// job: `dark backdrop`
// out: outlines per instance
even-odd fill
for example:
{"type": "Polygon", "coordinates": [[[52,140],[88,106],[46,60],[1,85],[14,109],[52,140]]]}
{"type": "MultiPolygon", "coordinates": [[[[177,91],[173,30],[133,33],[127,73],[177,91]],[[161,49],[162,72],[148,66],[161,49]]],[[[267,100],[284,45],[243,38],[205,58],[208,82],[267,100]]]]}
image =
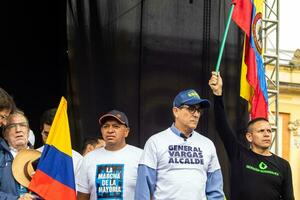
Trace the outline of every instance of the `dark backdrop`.
{"type": "MultiPolygon", "coordinates": [[[[98,117],[111,109],[123,110],[128,116],[131,129],[128,143],[141,147],[151,135],[168,127],[172,122],[172,102],[175,95],[183,89],[194,88],[203,97],[212,100],[212,95],[207,84],[212,70],[214,70],[231,1],[203,0],[102,0],[85,1],[69,0],[51,0],[53,1],[6,2],[3,43],[2,49],[1,86],[14,96],[17,104],[28,115],[32,129],[36,132],[37,146],[41,144],[39,125],[39,117],[44,110],[57,106],[62,95],[66,96],[69,104],[69,117],[71,128],[73,148],[80,150],[83,138],[89,136],[99,136],[98,117]]],[[[240,134],[245,121],[245,110],[239,99],[239,80],[242,36],[235,25],[231,24],[222,61],[221,71],[224,82],[226,108],[229,112],[229,119],[234,129],[240,134]]],[[[198,129],[202,134],[212,139],[216,146],[225,179],[225,191],[228,192],[228,163],[223,146],[214,128],[212,107],[201,119],[198,129]]]]}
{"type": "Polygon", "coordinates": [[[1,19],[2,23],[1,54],[0,86],[9,92],[14,98],[18,107],[23,110],[29,119],[30,125],[36,136],[36,148],[42,145],[39,126],[39,119],[43,111],[50,108],[58,106],[61,96],[67,94],[67,73],[68,69],[66,49],[67,49],[66,28],[66,2],[59,0],[45,1],[6,1],[2,3],[1,19]]]}
{"type": "MultiPolygon", "coordinates": [[[[180,90],[191,88],[196,89],[202,97],[212,98],[207,82],[215,66],[230,2],[205,0],[153,0],[149,1],[131,0],[113,0],[81,1],[69,0],[67,6],[68,53],[70,62],[72,104],[74,108],[77,129],[82,135],[98,135],[97,121],[100,115],[109,110],[115,108],[122,110],[128,114],[131,123],[132,133],[129,140],[133,144],[142,146],[147,138],[154,133],[164,129],[172,123],[172,116],[171,111],[173,98],[180,90]]],[[[240,36],[235,25],[232,25],[228,36],[221,69],[225,85],[225,91],[230,90],[230,95],[226,96],[230,112],[230,117],[234,119],[239,113],[238,103],[241,44],[240,36]]],[[[210,112],[205,114],[198,129],[210,137],[214,138],[216,134],[211,131],[213,123],[208,116],[210,112]]]]}

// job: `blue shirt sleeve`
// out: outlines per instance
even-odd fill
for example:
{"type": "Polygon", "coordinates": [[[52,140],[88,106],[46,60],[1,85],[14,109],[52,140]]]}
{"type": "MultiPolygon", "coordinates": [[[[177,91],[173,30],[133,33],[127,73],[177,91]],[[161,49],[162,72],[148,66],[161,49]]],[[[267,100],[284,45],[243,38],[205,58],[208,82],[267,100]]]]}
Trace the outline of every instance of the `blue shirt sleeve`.
{"type": "Polygon", "coordinates": [[[222,174],[220,169],[217,170],[213,172],[208,172],[207,174],[206,191],[207,200],[223,200],[225,199],[223,191],[223,179],[222,174]]]}
{"type": "Polygon", "coordinates": [[[12,194],[10,194],[0,191],[0,200],[18,200],[19,198],[19,197],[12,194]]]}
{"type": "Polygon", "coordinates": [[[156,170],[149,167],[145,165],[139,165],[138,169],[138,173],[135,191],[135,200],[142,200],[140,199],[146,200],[150,200],[152,195],[153,195],[156,183],[156,177],[157,179],[156,170]]]}

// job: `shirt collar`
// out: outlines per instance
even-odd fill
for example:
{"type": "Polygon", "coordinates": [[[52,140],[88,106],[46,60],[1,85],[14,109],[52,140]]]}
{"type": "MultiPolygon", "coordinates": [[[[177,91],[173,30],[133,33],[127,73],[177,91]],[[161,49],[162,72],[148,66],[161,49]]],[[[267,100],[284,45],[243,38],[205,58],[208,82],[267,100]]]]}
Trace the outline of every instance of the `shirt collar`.
{"type": "MultiPolygon", "coordinates": [[[[171,131],[179,137],[180,137],[184,138],[184,134],[178,130],[175,126],[175,123],[173,123],[171,127],[170,126],[171,131]]],[[[189,135],[189,137],[188,138],[192,136],[193,132],[189,135]]]]}
{"type": "Polygon", "coordinates": [[[14,158],[15,158],[15,157],[18,152],[18,150],[10,146],[9,147],[10,151],[14,158]]]}
{"type": "MultiPolygon", "coordinates": [[[[19,151],[16,149],[10,146],[9,145],[9,149],[14,158],[15,158],[17,154],[19,151]]],[[[28,149],[29,149],[29,147],[25,148],[28,149]]]]}

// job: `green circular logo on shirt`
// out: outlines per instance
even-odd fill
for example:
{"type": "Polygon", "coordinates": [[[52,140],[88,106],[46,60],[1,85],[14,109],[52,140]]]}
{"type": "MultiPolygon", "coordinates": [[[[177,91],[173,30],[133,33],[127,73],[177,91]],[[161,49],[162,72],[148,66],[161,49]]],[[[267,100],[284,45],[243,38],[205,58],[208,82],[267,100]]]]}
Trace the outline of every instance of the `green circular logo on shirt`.
{"type": "Polygon", "coordinates": [[[268,167],[264,162],[260,162],[259,164],[259,168],[263,170],[264,170],[268,167]]]}

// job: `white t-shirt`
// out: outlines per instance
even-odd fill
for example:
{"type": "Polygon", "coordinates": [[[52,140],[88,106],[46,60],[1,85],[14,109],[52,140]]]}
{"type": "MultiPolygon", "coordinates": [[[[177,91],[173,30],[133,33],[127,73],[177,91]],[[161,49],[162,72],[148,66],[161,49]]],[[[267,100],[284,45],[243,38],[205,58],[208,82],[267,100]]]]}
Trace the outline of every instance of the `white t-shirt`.
{"type": "Polygon", "coordinates": [[[88,153],[83,159],[82,165],[80,169],[79,179],[78,184],[78,191],[83,193],[90,194],[90,200],[106,199],[113,200],[133,200],[137,176],[137,172],[138,164],[140,157],[142,153],[142,149],[130,145],[126,145],[125,147],[120,150],[116,151],[109,151],[104,148],[100,148],[88,153]]]}
{"type": "MultiPolygon", "coordinates": [[[[83,158],[83,156],[81,154],[74,150],[72,150],[72,154],[73,164],[74,173],[75,179],[76,187],[77,189],[78,178],[81,165],[83,158]]],[[[44,149],[44,145],[42,146],[37,149],[36,150],[40,151],[41,153],[44,149]]]]}
{"type": "Polygon", "coordinates": [[[154,135],[148,139],[145,145],[144,151],[141,158],[140,163],[149,167],[157,171],[157,180],[153,198],[155,200],[167,200],[171,199],[182,200],[201,200],[206,199],[205,190],[206,188],[207,172],[213,172],[220,169],[215,147],[211,140],[194,131],[193,131],[192,136],[185,141],[185,140],[174,133],[168,128],[166,130],[154,135]]]}

